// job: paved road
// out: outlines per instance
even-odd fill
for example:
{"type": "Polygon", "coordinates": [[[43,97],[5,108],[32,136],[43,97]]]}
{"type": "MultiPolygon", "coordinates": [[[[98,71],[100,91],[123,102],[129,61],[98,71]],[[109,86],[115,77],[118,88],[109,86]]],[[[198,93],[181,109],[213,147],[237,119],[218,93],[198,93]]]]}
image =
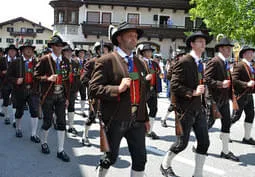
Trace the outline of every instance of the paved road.
{"type": "MultiPolygon", "coordinates": [[[[67,163],[63,162],[56,157],[57,146],[56,143],[57,139],[55,130],[51,128],[49,136],[49,145],[52,153],[47,155],[40,153],[40,145],[34,144],[30,141],[30,123],[28,113],[26,112],[22,122],[23,130],[23,138],[16,138],[14,128],[10,125],[5,125],[2,117],[0,123],[0,177],[94,177],[97,163],[100,158],[101,153],[99,149],[99,128],[98,124],[93,124],[90,132],[92,147],[83,147],[80,142],[82,134],[84,119],[76,113],[75,118],[75,127],[80,133],[75,137],[68,133],[65,143],[65,150],[71,157],[71,162],[67,163]]],[[[243,118],[232,127],[232,132],[231,137],[234,141],[230,147],[233,152],[240,157],[241,161],[238,163],[221,159],[219,156],[221,149],[221,143],[219,136],[220,121],[218,120],[210,132],[210,137],[211,145],[209,149],[209,155],[206,161],[204,172],[204,177],[255,177],[255,150],[254,146],[244,145],[239,142],[243,136],[243,118]]],[[[170,146],[175,141],[174,130],[174,125],[173,114],[170,115],[168,120],[169,128],[162,128],[160,125],[160,117],[164,116],[169,103],[167,99],[162,96],[166,95],[161,94],[161,98],[159,98],[159,111],[157,115],[156,127],[155,131],[160,136],[160,140],[156,140],[146,139],[147,146],[148,160],[146,167],[146,177],[157,177],[161,176],[159,169],[163,156],[170,146]]],[[[191,147],[196,144],[194,133],[192,134],[189,145],[186,150],[178,155],[173,162],[173,167],[176,173],[183,177],[191,177],[194,169],[194,154],[191,147]]],[[[110,169],[108,177],[129,177],[131,162],[126,142],[124,139],[121,144],[118,162],[110,169]]],[[[252,134],[255,138],[255,129],[252,134]]],[[[79,110],[79,103],[77,107],[79,110]]]]}

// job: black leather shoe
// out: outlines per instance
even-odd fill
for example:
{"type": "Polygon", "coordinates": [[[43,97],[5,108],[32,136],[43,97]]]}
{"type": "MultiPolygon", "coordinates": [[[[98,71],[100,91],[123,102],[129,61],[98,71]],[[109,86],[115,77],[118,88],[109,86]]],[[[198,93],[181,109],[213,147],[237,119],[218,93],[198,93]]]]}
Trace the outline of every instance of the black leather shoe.
{"type": "Polygon", "coordinates": [[[0,111],[0,116],[3,117],[5,116],[5,114],[1,112],[0,111]]]}
{"type": "Polygon", "coordinates": [[[74,128],[70,128],[69,127],[68,132],[73,134],[76,135],[78,134],[78,131],[74,128]]]}
{"type": "Polygon", "coordinates": [[[91,144],[88,138],[84,138],[83,140],[82,138],[82,144],[85,146],[90,147],[91,145],[91,144]]]}
{"type": "Polygon", "coordinates": [[[154,132],[152,131],[150,134],[150,136],[153,140],[160,139],[158,135],[154,132]]]}
{"type": "Polygon", "coordinates": [[[255,145],[255,140],[253,138],[249,138],[248,140],[244,138],[243,137],[242,143],[244,144],[255,145]]]}
{"type": "Polygon", "coordinates": [[[173,172],[175,171],[173,171],[171,166],[166,169],[165,170],[161,164],[160,169],[160,170],[163,176],[166,177],[179,177],[173,172]]]}
{"type": "Polygon", "coordinates": [[[42,153],[47,154],[51,153],[50,152],[50,151],[49,147],[47,143],[45,143],[41,145],[41,149],[42,153]]]}
{"type": "Polygon", "coordinates": [[[166,120],[162,120],[161,122],[161,126],[166,128],[167,127],[169,126],[166,124],[166,120]]]}
{"type": "Polygon", "coordinates": [[[62,152],[58,152],[57,155],[57,157],[65,162],[69,162],[70,160],[69,156],[63,151],[62,152]]]}
{"type": "Polygon", "coordinates": [[[6,125],[10,124],[10,119],[9,118],[5,118],[4,122],[5,122],[6,125]]]}
{"type": "Polygon", "coordinates": [[[234,153],[230,152],[227,154],[226,154],[222,152],[221,153],[220,157],[231,160],[238,162],[240,161],[238,157],[233,154],[234,153]]]}
{"type": "Polygon", "coordinates": [[[16,131],[16,137],[21,138],[23,135],[21,130],[19,129],[17,130],[16,131]]]}
{"type": "Polygon", "coordinates": [[[36,136],[32,136],[31,135],[30,140],[35,143],[40,143],[40,138],[39,137],[35,135],[36,136]]]}
{"type": "Polygon", "coordinates": [[[82,114],[83,117],[88,117],[88,116],[84,111],[82,114]]]}

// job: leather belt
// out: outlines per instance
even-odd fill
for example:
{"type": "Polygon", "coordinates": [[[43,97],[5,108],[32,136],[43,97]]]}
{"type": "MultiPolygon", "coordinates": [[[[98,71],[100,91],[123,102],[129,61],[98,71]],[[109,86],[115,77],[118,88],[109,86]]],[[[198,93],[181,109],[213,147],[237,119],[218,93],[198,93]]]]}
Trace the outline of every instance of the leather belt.
{"type": "Polygon", "coordinates": [[[63,93],[63,85],[54,85],[54,89],[53,93],[55,94],[59,94],[63,93]]]}

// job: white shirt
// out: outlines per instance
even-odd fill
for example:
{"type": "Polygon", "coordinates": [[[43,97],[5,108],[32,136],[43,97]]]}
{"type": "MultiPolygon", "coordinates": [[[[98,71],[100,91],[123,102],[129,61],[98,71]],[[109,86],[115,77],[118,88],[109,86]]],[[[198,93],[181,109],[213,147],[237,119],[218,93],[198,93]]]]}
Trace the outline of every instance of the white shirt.
{"type": "Polygon", "coordinates": [[[132,55],[128,55],[120,48],[118,46],[116,50],[119,55],[123,58],[124,58],[124,59],[128,64],[128,59],[125,57],[128,56],[128,57],[133,59],[133,53],[130,54],[132,55]]]}
{"type": "Polygon", "coordinates": [[[224,57],[222,53],[219,52],[218,55],[224,62],[225,63],[226,62],[226,58],[224,57]]]}
{"type": "Polygon", "coordinates": [[[191,50],[190,55],[194,58],[197,65],[198,65],[200,60],[201,60],[201,58],[197,56],[194,50],[191,50]]]}
{"type": "Polygon", "coordinates": [[[55,61],[56,63],[57,57],[61,63],[62,60],[62,55],[61,55],[58,57],[52,52],[51,55],[54,61],[55,61]]]}
{"type": "Polygon", "coordinates": [[[24,61],[28,61],[31,62],[32,61],[32,57],[27,60],[24,56],[23,54],[22,56],[24,61]]]}
{"type": "Polygon", "coordinates": [[[16,55],[13,59],[8,55],[8,59],[7,57],[8,62],[11,62],[15,60],[16,59],[16,55]]]}

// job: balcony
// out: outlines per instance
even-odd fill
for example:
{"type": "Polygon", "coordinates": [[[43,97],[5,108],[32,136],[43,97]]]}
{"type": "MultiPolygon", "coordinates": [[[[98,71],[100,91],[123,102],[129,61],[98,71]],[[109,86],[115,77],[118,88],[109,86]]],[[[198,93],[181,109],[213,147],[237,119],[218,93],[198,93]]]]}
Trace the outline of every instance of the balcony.
{"type": "MultiPolygon", "coordinates": [[[[183,33],[189,31],[196,30],[198,29],[194,29],[186,28],[183,26],[174,26],[169,27],[166,25],[145,24],[144,24],[140,24],[139,23],[138,28],[145,30],[144,31],[143,37],[148,38],[149,41],[152,38],[158,38],[159,40],[168,39],[173,39],[171,40],[179,39],[183,39],[183,41],[186,37],[187,36],[183,33]]],[[[96,38],[100,38],[100,36],[108,36],[108,30],[109,24],[103,24],[92,22],[84,22],[81,24],[82,26],[83,33],[86,39],[88,35],[94,35],[98,37],[96,38]]],[[[117,25],[119,23],[112,23],[113,25],[117,25]]]]}
{"type": "Polygon", "coordinates": [[[24,32],[18,31],[17,31],[10,32],[10,35],[16,37],[17,36],[32,37],[36,37],[37,33],[36,35],[36,32],[24,32]]]}

